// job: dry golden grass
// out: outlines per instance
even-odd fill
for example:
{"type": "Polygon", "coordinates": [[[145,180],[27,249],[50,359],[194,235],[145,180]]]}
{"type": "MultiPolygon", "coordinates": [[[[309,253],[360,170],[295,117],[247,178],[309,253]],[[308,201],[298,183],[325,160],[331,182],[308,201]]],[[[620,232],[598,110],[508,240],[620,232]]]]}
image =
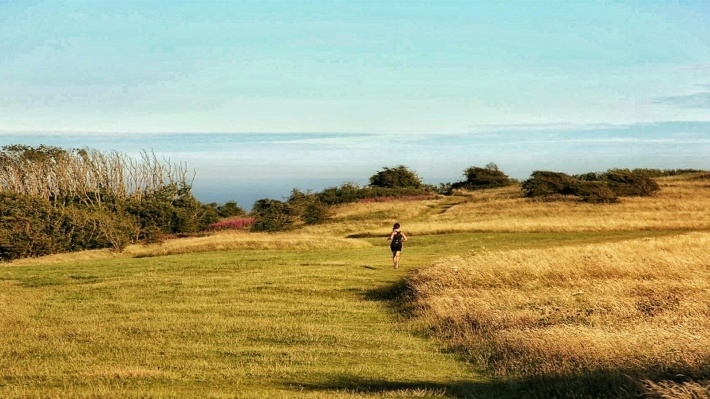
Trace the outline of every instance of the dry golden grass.
{"type": "Polygon", "coordinates": [[[330,236],[387,236],[395,222],[405,222],[409,223],[427,218],[444,204],[451,202],[452,198],[440,197],[435,199],[410,201],[399,200],[371,203],[353,203],[340,205],[334,208],[331,220],[327,223],[319,225],[303,227],[302,231],[311,234],[330,236]]]}
{"type": "Polygon", "coordinates": [[[432,330],[450,346],[464,353],[474,361],[499,375],[558,376],[611,371],[631,375],[703,372],[710,361],[710,233],[698,232],[668,237],[613,243],[472,254],[445,258],[431,267],[417,271],[408,281],[413,297],[412,308],[419,323],[432,330]]]}
{"type": "Polygon", "coordinates": [[[652,398],[667,399],[697,399],[710,397],[710,381],[704,381],[700,383],[692,382],[679,383],[671,381],[664,381],[657,383],[647,380],[643,383],[648,393],[648,397],[652,398]]]}
{"type": "Polygon", "coordinates": [[[408,201],[404,200],[395,200],[384,202],[362,203],[353,203],[340,205],[337,210],[334,216],[334,220],[355,220],[376,219],[383,215],[388,219],[395,220],[412,219],[432,208],[436,207],[444,197],[425,200],[408,201]]]}
{"type": "Polygon", "coordinates": [[[159,244],[141,245],[131,245],[124,252],[129,255],[135,257],[160,256],[186,253],[231,250],[266,250],[270,249],[291,250],[345,249],[354,248],[361,248],[371,246],[369,243],[357,240],[298,232],[284,233],[256,233],[240,231],[223,231],[206,236],[169,240],[159,244]]]}
{"type": "MultiPolygon", "coordinates": [[[[123,253],[93,251],[14,261],[9,265],[53,264],[57,267],[11,268],[0,281],[0,332],[6,353],[37,365],[39,371],[19,381],[30,388],[56,367],[60,376],[71,375],[82,381],[110,381],[96,389],[108,389],[127,380],[146,384],[175,383],[175,361],[208,378],[223,377],[232,386],[246,385],[256,374],[263,379],[288,370],[295,375],[307,369],[313,375],[354,371],[340,362],[366,352],[383,334],[368,335],[351,351],[352,339],[360,334],[346,329],[338,336],[333,329],[352,322],[352,315],[342,318],[345,291],[363,280],[362,292],[382,279],[372,266],[372,244],[379,239],[357,240],[347,236],[385,236],[396,220],[413,239],[405,254],[423,265],[444,254],[467,251],[472,242],[480,252],[444,258],[425,269],[415,271],[407,282],[411,295],[412,325],[434,332],[446,345],[508,381],[525,381],[525,377],[586,376],[601,372],[634,377],[648,398],[709,398],[710,330],[710,181],[686,178],[660,178],[661,193],[651,198],[625,198],[615,205],[591,205],[572,201],[554,202],[531,201],[520,196],[519,187],[471,192],[432,200],[350,204],[337,207],[330,222],[285,233],[220,232],[208,236],[170,240],[161,244],[129,246],[123,253]],[[205,360],[204,340],[183,336],[192,329],[212,337],[222,347],[261,335],[265,344],[258,349],[264,361],[248,369],[233,367],[229,376],[221,364],[205,360]],[[452,232],[485,232],[485,239],[498,240],[507,233],[552,233],[544,248],[487,252],[480,241],[461,238],[472,234],[420,236],[452,232]],[[660,237],[574,246],[559,244],[576,233],[599,232],[603,240],[612,240],[613,232],[636,233],[639,229],[660,237]],[[134,360],[138,355],[174,341],[171,367],[149,367],[134,360]],[[107,347],[120,361],[84,370],[84,343],[94,341],[100,358],[107,347]],[[159,336],[169,330],[163,344],[136,338],[129,347],[116,348],[117,336],[147,329],[159,336]],[[245,334],[231,333],[228,316],[243,309],[245,334]],[[341,354],[327,347],[315,357],[313,344],[347,341],[348,349],[341,354]],[[292,353],[293,365],[283,364],[282,354],[302,340],[305,349],[292,353]],[[93,325],[102,322],[95,312],[101,307],[109,316],[99,331],[93,325]],[[676,373],[688,373],[691,381],[679,382],[666,379],[676,373]],[[172,259],[127,259],[185,253],[172,259]],[[314,314],[323,313],[331,325],[312,320],[314,314]],[[229,331],[235,342],[222,342],[221,331],[229,331]],[[274,278],[275,273],[286,273],[269,286],[261,280],[274,278]],[[58,362],[34,354],[58,353],[58,362]],[[203,311],[222,305],[224,315],[203,311]],[[184,293],[184,302],[176,302],[175,290],[184,293]],[[334,300],[331,308],[324,309],[322,301],[334,300]],[[224,290],[214,291],[214,284],[227,284],[224,290]],[[291,306],[283,298],[296,293],[291,306]],[[176,313],[176,319],[164,315],[165,310],[176,313]],[[314,280],[313,267],[323,268],[314,280]],[[335,352],[330,365],[322,360],[335,352]],[[203,269],[213,268],[208,281],[203,269]],[[253,314],[267,315],[259,323],[253,314]],[[98,296],[91,301],[85,296],[92,292],[98,296]],[[261,252],[270,249],[285,250],[277,253],[261,252]],[[678,230],[677,235],[667,236],[669,230],[678,230]],[[249,306],[264,303],[258,311],[249,306]],[[223,300],[212,300],[216,291],[223,300]],[[232,308],[230,303],[250,304],[232,308]],[[136,271],[125,271],[130,263],[136,271]],[[173,328],[183,322],[186,328],[173,328]]],[[[393,385],[383,392],[363,392],[338,385],[333,391],[313,392],[307,397],[429,397],[446,396],[440,385],[393,385]]],[[[23,364],[6,360],[7,375],[24,376],[23,364]]],[[[386,355],[411,359],[410,344],[386,355]]],[[[422,351],[421,358],[410,361],[416,371],[434,355],[422,351]]],[[[359,314],[363,300],[353,293],[352,314],[359,314]]],[[[257,395],[276,397],[282,388],[270,387],[257,395]]],[[[370,374],[385,381],[392,365],[370,374]]],[[[382,348],[395,348],[410,335],[404,334],[382,348]]],[[[401,329],[382,313],[385,329],[401,329]]],[[[363,369],[378,368],[384,359],[359,365],[363,369]]],[[[60,385],[54,385],[49,396],[62,396],[60,385]]],[[[386,245],[382,240],[383,263],[389,261],[386,245]]],[[[586,397],[568,388],[566,397],[586,397]]],[[[237,346],[231,356],[253,346],[237,346]]],[[[369,326],[370,314],[356,327],[369,326]]],[[[162,397],[177,397],[176,391],[162,397]]]]}
{"type": "MultiPolygon", "coordinates": [[[[567,201],[550,201],[532,200],[521,196],[520,187],[516,186],[490,190],[482,190],[415,204],[404,203],[394,204],[360,204],[338,210],[335,217],[347,219],[348,215],[369,212],[387,217],[387,221],[406,221],[405,232],[418,235],[463,232],[578,232],[601,231],[662,230],[710,230],[710,181],[685,178],[666,178],[658,179],[661,190],[656,196],[623,198],[617,204],[586,204],[571,199],[567,201]]],[[[377,234],[373,226],[362,224],[359,229],[362,233],[377,234]]]]}
{"type": "Polygon", "coordinates": [[[222,231],[199,237],[192,237],[167,240],[161,243],[151,244],[137,244],[129,245],[121,254],[107,249],[103,250],[87,251],[49,255],[39,258],[18,259],[7,264],[11,266],[18,266],[38,264],[57,264],[71,262],[82,262],[125,257],[149,257],[190,253],[235,250],[294,250],[301,251],[325,249],[348,249],[363,248],[371,246],[368,242],[346,238],[312,234],[305,234],[301,232],[273,233],[254,233],[242,231],[222,231]]]}

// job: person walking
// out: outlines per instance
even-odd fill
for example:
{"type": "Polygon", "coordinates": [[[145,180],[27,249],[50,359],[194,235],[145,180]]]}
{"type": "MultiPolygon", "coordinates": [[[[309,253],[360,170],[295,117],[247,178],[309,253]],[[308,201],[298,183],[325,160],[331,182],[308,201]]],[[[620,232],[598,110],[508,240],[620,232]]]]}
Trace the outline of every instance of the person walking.
{"type": "Polygon", "coordinates": [[[395,223],[392,231],[387,240],[390,242],[390,248],[392,252],[393,258],[393,265],[394,269],[398,269],[400,258],[401,253],[403,245],[403,242],[407,241],[407,237],[401,232],[399,223],[395,223]]]}

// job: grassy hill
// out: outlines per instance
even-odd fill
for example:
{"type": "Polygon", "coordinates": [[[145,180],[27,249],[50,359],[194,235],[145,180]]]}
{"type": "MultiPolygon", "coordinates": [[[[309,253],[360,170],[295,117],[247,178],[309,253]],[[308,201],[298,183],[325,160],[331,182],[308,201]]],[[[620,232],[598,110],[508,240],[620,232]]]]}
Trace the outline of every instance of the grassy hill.
{"type": "Polygon", "coordinates": [[[226,232],[144,246],[130,246],[122,253],[97,251],[17,261],[0,267],[0,397],[20,398],[45,397],[247,398],[514,397],[637,397],[707,397],[709,292],[710,262],[706,249],[710,235],[710,182],[701,175],[659,179],[660,194],[647,198],[625,198],[613,205],[593,205],[570,201],[543,202],[521,198],[518,186],[425,200],[342,205],[329,223],[276,234],[226,232]],[[393,270],[385,237],[396,220],[411,239],[403,252],[400,270],[393,270]]]}

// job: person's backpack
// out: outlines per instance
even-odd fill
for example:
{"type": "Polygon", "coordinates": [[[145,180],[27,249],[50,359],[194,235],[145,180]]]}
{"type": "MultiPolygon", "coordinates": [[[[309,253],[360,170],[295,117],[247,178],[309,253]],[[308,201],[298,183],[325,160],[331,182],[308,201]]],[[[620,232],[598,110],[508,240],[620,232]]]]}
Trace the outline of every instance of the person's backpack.
{"type": "Polygon", "coordinates": [[[402,243],[402,233],[398,231],[393,237],[392,240],[392,244],[397,245],[401,245],[402,243]]]}

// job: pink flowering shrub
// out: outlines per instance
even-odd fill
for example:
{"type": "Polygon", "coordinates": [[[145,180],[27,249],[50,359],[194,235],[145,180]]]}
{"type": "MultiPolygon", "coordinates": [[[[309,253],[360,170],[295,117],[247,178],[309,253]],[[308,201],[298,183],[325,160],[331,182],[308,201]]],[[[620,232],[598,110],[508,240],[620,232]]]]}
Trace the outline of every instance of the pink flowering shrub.
{"type": "Polygon", "coordinates": [[[386,202],[398,200],[401,201],[406,201],[425,200],[432,199],[436,196],[430,195],[413,195],[411,196],[403,196],[399,197],[393,196],[386,196],[365,198],[357,200],[360,203],[367,203],[386,202]]]}
{"type": "Polygon", "coordinates": [[[213,231],[230,230],[247,230],[251,228],[254,223],[254,218],[245,217],[243,218],[239,218],[229,219],[213,223],[207,226],[207,230],[213,231]]]}

